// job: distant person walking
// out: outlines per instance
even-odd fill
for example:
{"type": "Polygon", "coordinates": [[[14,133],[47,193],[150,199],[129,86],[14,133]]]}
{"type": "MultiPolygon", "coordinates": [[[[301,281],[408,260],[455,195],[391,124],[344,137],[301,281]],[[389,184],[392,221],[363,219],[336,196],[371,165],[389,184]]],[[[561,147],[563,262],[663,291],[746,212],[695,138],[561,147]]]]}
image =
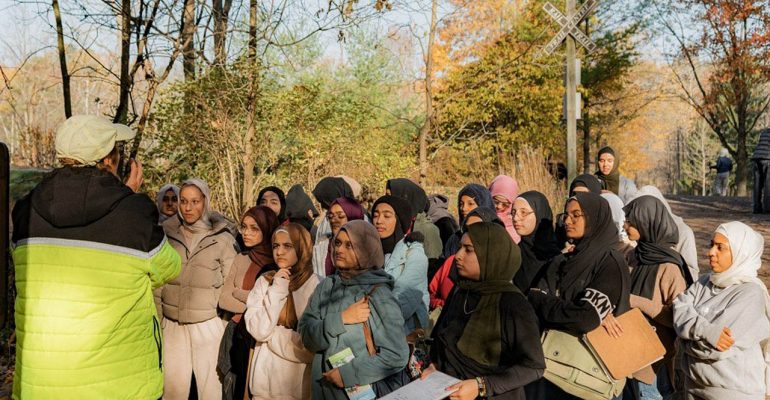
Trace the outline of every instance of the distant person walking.
{"type": "Polygon", "coordinates": [[[719,156],[715,165],[711,165],[709,169],[715,169],[717,173],[714,183],[714,195],[719,196],[727,196],[729,175],[733,167],[733,162],[729,157],[729,152],[725,147],[720,150],[719,156]]]}
{"type": "Polygon", "coordinates": [[[760,134],[759,140],[752,156],[752,160],[754,165],[753,213],[770,212],[770,128],[765,128],[760,134]]]}

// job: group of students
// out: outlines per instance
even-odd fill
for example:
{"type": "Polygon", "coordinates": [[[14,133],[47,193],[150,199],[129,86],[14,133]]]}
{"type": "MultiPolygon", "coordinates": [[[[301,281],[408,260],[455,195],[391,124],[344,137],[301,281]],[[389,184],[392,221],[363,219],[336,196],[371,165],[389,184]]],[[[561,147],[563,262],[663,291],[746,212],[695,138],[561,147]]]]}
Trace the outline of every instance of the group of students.
{"type": "Polygon", "coordinates": [[[13,255],[16,269],[16,317],[17,351],[14,398],[117,398],[212,399],[349,399],[351,388],[372,391],[378,398],[438,370],[460,380],[448,389],[450,399],[565,399],[576,398],[544,377],[547,365],[540,336],[546,331],[564,331],[577,336],[600,328],[615,336],[624,334],[617,317],[637,307],[654,327],[666,350],[665,358],[629,376],[620,398],[763,399],[768,388],[770,305],[767,289],[757,276],[765,243],[761,235],[739,221],[717,226],[708,253],[711,271],[700,276],[693,233],[654,187],[637,188],[618,172],[619,158],[610,147],[599,151],[597,174],[577,176],[557,217],[545,195],[536,191],[522,191],[514,178],[501,174],[488,185],[468,184],[458,193],[456,219],[444,195],[430,195],[409,179],[389,179],[370,208],[362,205],[361,186],[348,176],[324,177],[311,192],[324,213],[319,215],[310,196],[297,184],[286,193],[274,186],[261,189],[256,203],[234,222],[212,210],[210,189],[200,178],[159,189],[156,207],[140,192],[141,164],[134,162],[126,184],[117,179],[116,141],[131,139],[130,133],[106,122],[72,117],[57,134],[57,154],[64,167],[56,169],[14,207],[13,255]],[[78,138],[87,133],[97,145],[85,150],[78,138]]]}
{"type": "Polygon", "coordinates": [[[428,196],[420,186],[408,179],[391,179],[368,211],[361,203],[358,183],[348,177],[326,177],[311,192],[326,214],[319,217],[311,199],[298,184],[286,195],[276,186],[261,190],[256,206],[244,213],[236,229],[228,229],[227,220],[210,210],[208,187],[198,179],[162,188],[157,197],[164,230],[183,262],[181,275],[156,291],[163,318],[165,382],[164,398],[187,398],[193,373],[199,398],[238,398],[347,399],[345,387],[370,384],[378,397],[436,369],[462,380],[453,389],[452,399],[574,398],[542,377],[546,367],[540,339],[543,331],[554,329],[581,335],[602,326],[616,336],[623,330],[615,318],[632,308],[641,309],[666,349],[666,357],[629,378],[623,398],[670,398],[678,392],[692,399],[764,398],[766,388],[766,340],[770,333],[766,288],[757,277],[764,245],[762,236],[738,221],[718,226],[709,253],[712,272],[700,277],[693,233],[654,186],[638,188],[617,173],[618,159],[610,147],[599,152],[597,175],[582,175],[573,180],[563,212],[555,218],[547,198],[538,191],[521,192],[515,179],[501,174],[488,185],[468,184],[457,194],[458,221],[449,212],[446,196],[428,196]],[[409,334],[431,327],[429,353],[420,357],[409,334]],[[349,348],[354,358],[347,364],[333,368],[328,359],[349,348]],[[178,197],[179,211],[167,204],[178,197]]]}

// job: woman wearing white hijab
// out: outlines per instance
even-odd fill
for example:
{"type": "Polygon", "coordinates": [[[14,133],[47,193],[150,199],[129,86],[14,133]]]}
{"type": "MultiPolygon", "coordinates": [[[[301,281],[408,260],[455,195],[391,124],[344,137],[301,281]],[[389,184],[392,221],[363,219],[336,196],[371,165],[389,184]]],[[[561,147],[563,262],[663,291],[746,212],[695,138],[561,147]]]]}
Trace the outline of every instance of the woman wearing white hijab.
{"type": "Polygon", "coordinates": [[[704,275],[674,301],[674,326],[678,335],[682,339],[680,349],[684,351],[682,365],[686,380],[687,399],[752,400],[764,400],[768,386],[770,356],[767,340],[770,335],[770,298],[766,287],[757,275],[764,247],[764,239],[760,234],[741,222],[730,222],[720,225],[716,230],[709,253],[710,264],[713,272],[704,275]]]}
{"type": "Polygon", "coordinates": [[[618,229],[619,235],[619,241],[626,243],[629,242],[627,234],[624,227],[625,221],[625,213],[623,210],[624,204],[621,198],[613,193],[609,192],[605,192],[600,195],[609,203],[612,213],[612,219],[618,229]]]}

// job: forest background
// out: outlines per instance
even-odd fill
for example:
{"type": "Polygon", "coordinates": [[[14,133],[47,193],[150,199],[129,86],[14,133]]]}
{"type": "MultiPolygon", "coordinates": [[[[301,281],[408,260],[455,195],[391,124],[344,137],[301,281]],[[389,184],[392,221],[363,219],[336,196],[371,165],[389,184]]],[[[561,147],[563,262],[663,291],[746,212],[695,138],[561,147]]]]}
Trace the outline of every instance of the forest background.
{"type": "MultiPolygon", "coordinates": [[[[544,0],[187,0],[66,1],[2,0],[0,4],[0,70],[0,139],[9,146],[15,166],[43,169],[55,167],[54,130],[70,114],[98,114],[132,126],[139,132],[136,142],[128,145],[125,154],[136,153],[145,165],[145,190],[151,193],[163,184],[197,176],[209,181],[216,207],[232,217],[254,203],[259,187],[302,183],[309,191],[322,176],[345,174],[359,180],[372,198],[382,194],[387,177],[412,177],[433,192],[452,190],[469,181],[486,182],[501,172],[518,177],[524,189],[540,189],[555,197],[564,187],[548,173],[565,160],[565,128],[562,114],[564,50],[549,56],[540,51],[559,28],[543,10],[544,0]]],[[[713,173],[708,171],[723,146],[737,163],[731,193],[744,196],[751,187],[749,158],[759,130],[767,126],[770,97],[770,5],[765,1],[739,0],[604,0],[580,28],[600,45],[590,56],[580,49],[582,113],[578,125],[578,172],[594,172],[596,150],[608,144],[619,152],[622,173],[642,184],[653,184],[670,193],[709,194],[713,173]]],[[[564,1],[551,0],[561,10],[564,1]]]]}

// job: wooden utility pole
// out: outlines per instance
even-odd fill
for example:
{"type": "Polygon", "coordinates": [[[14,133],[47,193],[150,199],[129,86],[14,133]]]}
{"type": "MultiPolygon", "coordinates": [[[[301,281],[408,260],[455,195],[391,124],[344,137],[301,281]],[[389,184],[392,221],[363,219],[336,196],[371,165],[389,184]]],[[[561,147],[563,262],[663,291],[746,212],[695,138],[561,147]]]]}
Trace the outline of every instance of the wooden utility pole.
{"type": "MultiPolygon", "coordinates": [[[[577,127],[576,114],[577,110],[576,97],[577,90],[576,79],[576,51],[575,40],[570,34],[566,38],[566,107],[567,143],[567,158],[568,180],[570,182],[577,176],[577,146],[576,131],[577,127]]],[[[566,12],[568,21],[573,18],[575,11],[575,0],[566,0],[566,12]]]]}
{"type": "Polygon", "coordinates": [[[576,137],[578,112],[577,95],[577,84],[578,80],[577,71],[576,42],[580,43],[589,54],[595,50],[597,45],[579,29],[579,24],[597,5],[597,0],[588,0],[577,10],[575,10],[576,0],[566,0],[566,16],[550,3],[546,3],[543,8],[562,28],[557,34],[543,49],[544,53],[551,54],[559,47],[562,42],[566,40],[566,50],[565,107],[565,116],[567,128],[567,161],[568,178],[571,182],[577,176],[577,141],[576,137]]]}

